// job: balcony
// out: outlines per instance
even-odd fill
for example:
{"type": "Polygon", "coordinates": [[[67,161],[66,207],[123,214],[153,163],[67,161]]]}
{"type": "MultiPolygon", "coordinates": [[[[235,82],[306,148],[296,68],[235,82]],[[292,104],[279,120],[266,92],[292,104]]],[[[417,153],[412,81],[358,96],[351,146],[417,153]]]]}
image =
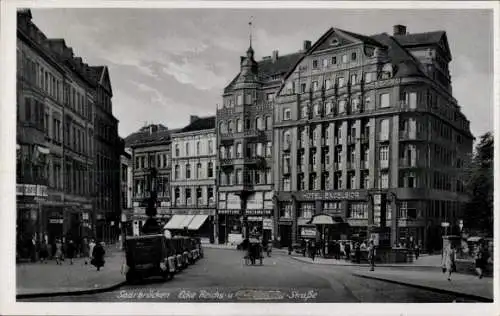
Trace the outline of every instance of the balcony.
{"type": "Polygon", "coordinates": [[[399,139],[402,140],[415,140],[417,139],[417,135],[416,131],[400,131],[399,134],[399,139]]]}
{"type": "Polygon", "coordinates": [[[225,167],[232,166],[234,163],[234,159],[230,158],[221,158],[219,161],[219,163],[221,167],[225,167]]]}
{"type": "Polygon", "coordinates": [[[418,165],[415,159],[411,160],[412,159],[402,158],[399,161],[399,167],[402,168],[417,168],[418,166],[418,165]]]}

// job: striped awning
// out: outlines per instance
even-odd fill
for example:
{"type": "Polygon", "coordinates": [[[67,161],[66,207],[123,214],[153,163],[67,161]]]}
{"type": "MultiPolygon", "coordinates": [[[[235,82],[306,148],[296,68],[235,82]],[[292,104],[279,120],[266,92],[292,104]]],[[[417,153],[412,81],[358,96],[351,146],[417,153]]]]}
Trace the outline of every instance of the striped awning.
{"type": "Polygon", "coordinates": [[[171,219],[169,221],[164,227],[164,229],[183,229],[182,225],[181,227],[182,222],[186,219],[186,215],[173,215],[171,219]]]}
{"type": "Polygon", "coordinates": [[[191,222],[189,224],[188,229],[191,230],[198,230],[208,218],[208,215],[195,215],[195,216],[191,222]]]}

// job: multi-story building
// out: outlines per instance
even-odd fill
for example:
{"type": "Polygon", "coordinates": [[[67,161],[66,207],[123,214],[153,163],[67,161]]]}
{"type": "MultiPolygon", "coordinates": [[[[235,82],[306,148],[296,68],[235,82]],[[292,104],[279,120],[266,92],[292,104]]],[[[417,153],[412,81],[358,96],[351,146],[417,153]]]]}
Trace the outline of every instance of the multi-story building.
{"type": "Polygon", "coordinates": [[[96,82],[92,79],[90,67],[82,62],[81,58],[74,57],[72,50],[64,45],[64,40],[47,39],[33,22],[30,10],[19,10],[18,14],[17,41],[17,184],[18,211],[17,222],[18,244],[22,247],[23,242],[35,236],[39,240],[44,239],[51,242],[57,237],[69,236],[77,241],[83,236],[92,234],[93,210],[91,192],[93,188],[90,181],[94,168],[93,143],[93,111],[96,82]]]}
{"type": "Polygon", "coordinates": [[[450,74],[448,68],[451,56],[445,31],[407,34],[405,26],[394,26],[393,37],[385,33],[372,36],[365,36],[334,28],[329,29],[290,69],[275,99],[273,148],[275,189],[277,197],[275,216],[278,220],[275,227],[283,244],[293,243],[299,239],[318,236],[310,218],[317,214],[329,214],[335,221],[349,224],[349,231],[336,231],[336,226],[327,225],[331,238],[345,238],[344,233],[369,239],[370,227],[390,228],[390,240],[392,244],[413,239],[428,248],[439,247],[441,235],[440,228],[442,221],[454,226],[460,216],[461,207],[467,198],[463,190],[463,175],[460,171],[466,156],[471,153],[473,140],[467,120],[452,94],[450,74]]]}
{"type": "Polygon", "coordinates": [[[146,213],[147,201],[153,192],[156,192],[157,200],[156,206],[157,210],[157,216],[162,222],[166,223],[171,217],[170,203],[171,155],[171,134],[176,130],[170,130],[166,127],[160,124],[150,124],[142,128],[137,132],[130,135],[125,139],[126,147],[132,149],[133,176],[132,174],[133,188],[132,198],[133,214],[132,218],[133,224],[133,234],[138,236],[147,218],[146,213]]]}
{"type": "Polygon", "coordinates": [[[303,56],[303,52],[310,47],[310,41],[305,41],[303,50],[293,54],[279,56],[278,51],[274,51],[273,55],[258,62],[254,60],[254,53],[251,43],[245,57],[241,57],[240,66],[240,72],[224,90],[222,107],[217,110],[217,156],[219,164],[218,174],[218,234],[220,243],[224,243],[233,238],[255,232],[262,234],[264,239],[273,239],[273,203],[272,146],[273,112],[274,96],[285,75],[294,64],[303,56]]]}
{"type": "Polygon", "coordinates": [[[215,185],[216,151],[215,116],[203,117],[191,116],[189,125],[172,134],[172,169],[171,192],[172,200],[171,209],[173,217],[165,227],[171,231],[184,233],[186,228],[192,233],[212,242],[215,240],[215,225],[216,189],[215,185]]]}

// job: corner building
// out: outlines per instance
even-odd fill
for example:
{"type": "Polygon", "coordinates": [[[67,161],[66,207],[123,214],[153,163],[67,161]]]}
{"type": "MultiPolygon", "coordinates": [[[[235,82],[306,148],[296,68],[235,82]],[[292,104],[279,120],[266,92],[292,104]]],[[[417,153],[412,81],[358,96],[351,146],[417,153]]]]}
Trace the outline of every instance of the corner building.
{"type": "Polygon", "coordinates": [[[337,221],[347,223],[349,230],[340,232],[332,226],[326,230],[327,239],[369,238],[370,228],[374,226],[390,228],[390,244],[413,240],[429,250],[439,248],[441,243],[441,222],[448,222],[452,230],[461,216],[461,206],[468,200],[464,192],[462,166],[466,156],[471,153],[473,140],[467,120],[452,95],[451,78],[448,69],[451,56],[445,31],[414,34],[407,34],[405,26],[396,25],[392,36],[385,33],[369,36],[365,36],[334,28],[329,29],[291,68],[277,94],[274,115],[273,157],[274,187],[276,193],[275,226],[283,246],[296,242],[303,238],[316,238],[320,235],[315,226],[308,224],[315,214],[329,214],[337,221]],[[390,196],[390,202],[380,204],[380,194],[390,196]]]}
{"type": "Polygon", "coordinates": [[[272,140],[274,96],[288,70],[297,62],[302,55],[302,50],[290,55],[279,56],[278,51],[258,62],[254,60],[254,51],[250,44],[245,56],[240,58],[240,72],[224,90],[223,99],[223,106],[217,110],[216,120],[217,126],[218,194],[217,202],[218,238],[219,243],[229,242],[234,238],[240,238],[250,232],[256,232],[261,233],[265,239],[273,239],[273,178],[272,171],[273,163],[272,140]]]}

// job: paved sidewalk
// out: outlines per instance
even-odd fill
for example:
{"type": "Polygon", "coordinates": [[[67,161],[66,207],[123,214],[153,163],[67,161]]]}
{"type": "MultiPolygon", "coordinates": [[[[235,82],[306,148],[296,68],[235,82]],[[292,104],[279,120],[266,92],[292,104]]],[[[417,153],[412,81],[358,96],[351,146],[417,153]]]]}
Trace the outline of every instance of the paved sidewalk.
{"type": "Polygon", "coordinates": [[[452,293],[457,295],[466,296],[483,301],[493,301],[493,278],[486,278],[480,279],[472,275],[458,274],[452,274],[451,281],[447,281],[447,275],[439,271],[412,271],[401,269],[402,270],[376,267],[374,272],[366,269],[357,269],[353,271],[353,275],[368,278],[375,279],[429,289],[436,290],[441,292],[452,293]]]}
{"type": "MultiPolygon", "coordinates": [[[[378,264],[378,266],[385,267],[422,267],[435,268],[437,269],[441,267],[441,255],[425,255],[411,263],[398,263],[382,264],[378,264]]],[[[316,257],[314,261],[311,258],[300,255],[293,254],[291,257],[296,260],[303,262],[314,264],[328,265],[349,266],[360,266],[369,265],[366,262],[359,264],[348,261],[344,259],[336,259],[316,257]]]]}
{"type": "Polygon", "coordinates": [[[51,260],[46,263],[29,263],[16,265],[16,292],[19,297],[27,296],[46,295],[70,292],[83,292],[104,290],[108,288],[116,286],[124,282],[125,278],[121,273],[121,267],[124,260],[124,253],[118,250],[107,248],[105,258],[105,266],[100,271],[96,271],[96,267],[89,264],[85,265],[83,258],[74,259],[74,263],[72,266],[67,258],[61,265],[57,265],[55,260],[51,260]]]}

